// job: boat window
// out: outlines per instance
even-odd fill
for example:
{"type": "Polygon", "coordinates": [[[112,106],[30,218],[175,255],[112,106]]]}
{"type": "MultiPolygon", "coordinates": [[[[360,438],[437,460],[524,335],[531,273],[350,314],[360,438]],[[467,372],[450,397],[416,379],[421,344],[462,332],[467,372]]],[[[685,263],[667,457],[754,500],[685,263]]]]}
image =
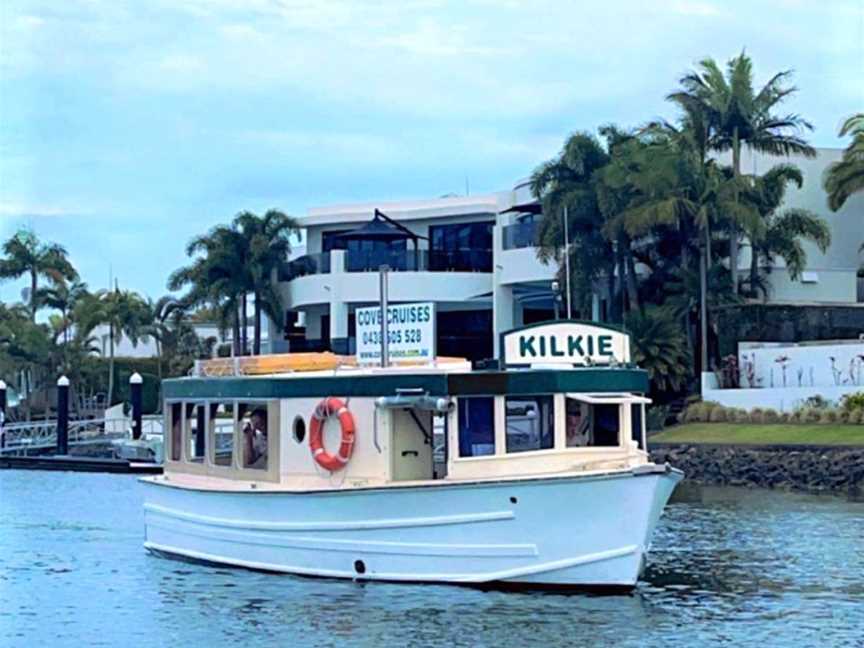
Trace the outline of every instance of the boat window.
{"type": "Polygon", "coordinates": [[[212,403],[210,407],[210,423],[211,437],[214,450],[214,465],[232,467],[234,451],[234,403],[212,403]]]}
{"type": "Polygon", "coordinates": [[[171,461],[181,461],[182,455],[182,405],[179,403],[173,403],[169,409],[169,428],[171,432],[170,447],[171,448],[170,457],[171,461]]]}
{"type": "Polygon", "coordinates": [[[495,454],[494,427],[494,397],[471,397],[458,399],[459,443],[459,457],[469,457],[491,455],[495,454]]]}
{"type": "Polygon", "coordinates": [[[542,396],[506,397],[506,453],[512,453],[545,449],[552,449],[554,445],[554,413],[553,398],[550,394],[542,396]]]}
{"type": "Polygon", "coordinates": [[[299,415],[295,417],[293,424],[293,434],[294,438],[297,443],[302,443],[304,440],[306,431],[306,427],[304,419],[299,415]]]}
{"type": "Polygon", "coordinates": [[[205,407],[203,404],[194,404],[186,403],[185,408],[186,456],[189,461],[197,463],[203,463],[206,455],[206,446],[205,407]]]}
{"type": "Polygon", "coordinates": [[[238,404],[238,423],[241,432],[242,454],[242,468],[267,470],[268,464],[268,418],[267,405],[263,403],[238,404]]]}
{"type": "Polygon", "coordinates": [[[619,446],[620,417],[620,404],[591,404],[567,397],[566,402],[566,447],[603,446],[619,446]]]}
{"type": "Polygon", "coordinates": [[[643,426],[644,416],[643,418],[644,409],[644,405],[640,403],[631,405],[631,438],[638,443],[638,448],[645,450],[645,443],[643,426]]]}

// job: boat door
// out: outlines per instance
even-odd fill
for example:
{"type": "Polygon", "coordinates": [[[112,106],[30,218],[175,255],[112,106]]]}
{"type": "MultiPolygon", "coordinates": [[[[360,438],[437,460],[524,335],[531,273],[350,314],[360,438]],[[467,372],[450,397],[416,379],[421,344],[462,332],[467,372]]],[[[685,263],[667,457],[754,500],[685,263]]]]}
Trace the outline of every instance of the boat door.
{"type": "Polygon", "coordinates": [[[433,479],[433,417],[430,412],[413,409],[394,409],[389,412],[391,419],[391,477],[392,481],[425,480],[433,479]]]}

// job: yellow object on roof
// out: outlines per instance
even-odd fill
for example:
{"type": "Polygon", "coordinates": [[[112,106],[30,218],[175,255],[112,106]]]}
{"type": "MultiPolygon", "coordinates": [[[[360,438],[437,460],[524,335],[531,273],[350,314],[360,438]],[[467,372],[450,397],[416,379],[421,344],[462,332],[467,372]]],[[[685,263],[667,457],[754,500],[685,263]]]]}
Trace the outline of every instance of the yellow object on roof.
{"type": "Polygon", "coordinates": [[[341,366],[352,366],[356,363],[353,357],[337,355],[329,352],[317,353],[296,353],[274,354],[255,356],[246,356],[231,358],[219,358],[202,361],[197,365],[198,375],[211,376],[242,375],[260,375],[280,373],[312,371],[331,370],[341,366]]]}
{"type": "MultiPolygon", "coordinates": [[[[338,355],[331,352],[309,352],[307,353],[290,353],[224,358],[196,361],[195,374],[199,376],[211,377],[245,375],[262,375],[299,372],[324,371],[357,366],[355,356],[338,355]]],[[[449,365],[467,362],[464,358],[444,357],[437,357],[434,365],[449,365]]],[[[429,361],[403,360],[393,362],[394,366],[404,367],[429,365],[429,361]]]]}

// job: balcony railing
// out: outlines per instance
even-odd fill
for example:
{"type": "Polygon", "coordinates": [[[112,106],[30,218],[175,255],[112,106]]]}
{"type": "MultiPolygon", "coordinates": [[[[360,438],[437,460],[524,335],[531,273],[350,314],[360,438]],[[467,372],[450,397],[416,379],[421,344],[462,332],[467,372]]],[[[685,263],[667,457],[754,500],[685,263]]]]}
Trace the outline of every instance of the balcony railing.
{"type": "Polygon", "coordinates": [[[331,272],[330,255],[329,251],[321,253],[304,255],[282,265],[279,270],[278,277],[279,281],[290,281],[295,278],[308,275],[327,274],[331,272]]]}
{"type": "Polygon", "coordinates": [[[503,228],[503,249],[507,250],[531,247],[536,246],[536,239],[538,224],[536,221],[508,225],[503,228]]]}
{"type": "MultiPolygon", "coordinates": [[[[381,250],[367,251],[347,250],[344,255],[345,272],[376,272],[381,265],[387,264],[392,271],[424,272],[469,272],[492,273],[492,249],[442,251],[438,250],[412,250],[397,251],[381,250]]],[[[279,281],[290,281],[298,277],[331,273],[331,262],[330,251],[321,253],[305,255],[282,265],[279,271],[279,281]]]]}
{"type": "Polygon", "coordinates": [[[394,271],[465,272],[478,272],[487,273],[492,271],[492,249],[480,250],[457,250],[443,251],[439,250],[365,251],[348,250],[345,254],[345,271],[350,272],[368,272],[377,271],[380,266],[386,264],[394,271]]]}

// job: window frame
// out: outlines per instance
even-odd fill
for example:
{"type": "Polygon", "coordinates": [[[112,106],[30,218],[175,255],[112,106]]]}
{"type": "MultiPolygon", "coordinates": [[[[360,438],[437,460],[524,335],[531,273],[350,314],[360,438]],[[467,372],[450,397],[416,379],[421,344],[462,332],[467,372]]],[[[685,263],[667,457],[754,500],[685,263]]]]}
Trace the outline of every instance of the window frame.
{"type": "MultiPolygon", "coordinates": [[[[166,413],[171,412],[174,404],[181,404],[181,461],[168,460],[171,454],[165,455],[165,465],[175,472],[203,475],[211,475],[241,481],[257,481],[278,482],[280,478],[281,457],[280,453],[282,432],[281,399],[248,398],[244,399],[206,398],[200,399],[177,398],[164,400],[164,409],[166,413]],[[267,469],[243,468],[241,462],[242,450],[242,432],[239,428],[239,404],[263,406],[266,410],[268,427],[267,469]],[[219,404],[233,404],[233,439],[232,462],[230,466],[219,465],[215,464],[215,427],[210,425],[210,407],[219,404]],[[203,463],[192,461],[187,452],[186,421],[185,412],[188,405],[203,406],[205,414],[205,455],[203,463]]],[[[173,431],[170,426],[166,428],[169,434],[168,452],[170,453],[173,431]]],[[[166,419],[171,420],[170,414],[166,414],[166,419]]]]}

